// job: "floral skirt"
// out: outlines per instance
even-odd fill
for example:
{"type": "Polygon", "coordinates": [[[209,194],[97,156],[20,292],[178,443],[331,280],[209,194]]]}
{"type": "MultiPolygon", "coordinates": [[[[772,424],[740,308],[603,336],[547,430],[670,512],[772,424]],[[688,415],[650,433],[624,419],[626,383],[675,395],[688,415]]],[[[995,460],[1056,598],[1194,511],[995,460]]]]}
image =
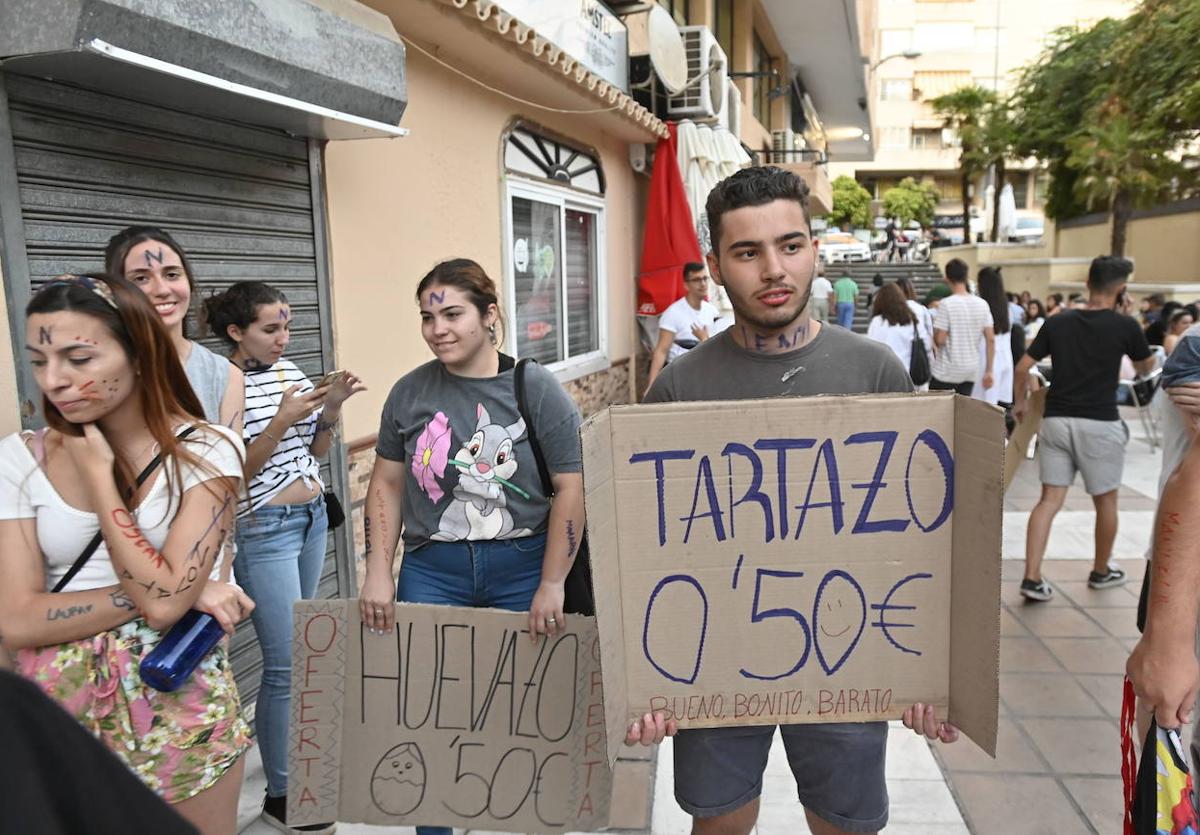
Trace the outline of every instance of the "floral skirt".
{"type": "Polygon", "coordinates": [[[97,636],[57,645],[19,651],[16,658],[17,670],[60,704],[132,769],[145,784],[170,804],[185,800],[213,786],[251,745],[249,728],[241,715],[239,698],[224,640],[203,660],[180,690],[166,694],[143,684],[138,669],[143,656],[156,647],[161,635],[139,619],[97,636]]]}

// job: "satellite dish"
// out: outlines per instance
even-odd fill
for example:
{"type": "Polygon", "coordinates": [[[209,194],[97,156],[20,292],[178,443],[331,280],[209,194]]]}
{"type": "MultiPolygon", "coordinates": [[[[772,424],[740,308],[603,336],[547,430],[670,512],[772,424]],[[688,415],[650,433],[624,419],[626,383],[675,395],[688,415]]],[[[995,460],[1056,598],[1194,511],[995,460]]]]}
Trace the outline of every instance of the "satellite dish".
{"type": "Polygon", "coordinates": [[[624,17],[624,21],[628,29],[629,57],[647,56],[654,71],[669,94],[674,95],[679,93],[688,82],[687,58],[682,37],[670,13],[662,6],[654,4],[624,17]]]}

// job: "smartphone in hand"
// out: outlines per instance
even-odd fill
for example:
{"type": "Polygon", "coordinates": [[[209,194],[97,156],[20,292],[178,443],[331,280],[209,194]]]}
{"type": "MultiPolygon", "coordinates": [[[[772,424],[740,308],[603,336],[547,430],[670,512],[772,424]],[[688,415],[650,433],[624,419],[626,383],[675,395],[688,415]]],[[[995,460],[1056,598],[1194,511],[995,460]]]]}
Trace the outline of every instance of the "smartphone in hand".
{"type": "Polygon", "coordinates": [[[343,370],[336,370],[323,375],[317,383],[315,387],[319,389],[333,384],[339,380],[346,372],[343,370]]]}

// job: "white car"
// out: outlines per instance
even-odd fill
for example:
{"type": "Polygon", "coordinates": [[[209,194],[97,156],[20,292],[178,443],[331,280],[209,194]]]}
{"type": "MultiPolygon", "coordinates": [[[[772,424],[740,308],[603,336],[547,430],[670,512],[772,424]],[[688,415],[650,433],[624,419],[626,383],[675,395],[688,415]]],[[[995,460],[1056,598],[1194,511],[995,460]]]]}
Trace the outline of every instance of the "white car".
{"type": "Polygon", "coordinates": [[[869,245],[849,233],[835,232],[819,235],[818,240],[818,254],[823,263],[868,262],[872,259],[869,245]]]}
{"type": "Polygon", "coordinates": [[[1044,236],[1045,221],[1043,215],[1018,215],[1016,219],[1016,227],[1009,236],[1009,241],[1017,243],[1036,244],[1041,242],[1044,236]]]}

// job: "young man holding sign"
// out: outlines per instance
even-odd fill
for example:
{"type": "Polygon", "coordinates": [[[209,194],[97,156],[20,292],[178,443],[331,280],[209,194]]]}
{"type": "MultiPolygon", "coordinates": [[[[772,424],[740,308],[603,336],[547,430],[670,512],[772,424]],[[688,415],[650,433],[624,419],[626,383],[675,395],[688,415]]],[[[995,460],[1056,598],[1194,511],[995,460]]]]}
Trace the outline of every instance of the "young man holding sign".
{"type": "MultiPolygon", "coordinates": [[[[712,280],[724,287],[736,314],[733,327],[708,340],[665,368],[647,393],[646,402],[723,400],[827,394],[855,394],[912,391],[908,374],[888,348],[842,328],[826,327],[809,316],[810,287],[817,267],[817,244],[811,234],[806,183],[792,173],[771,166],[744,169],[715,186],[706,203],[714,250],[707,255],[712,280]]],[[[884,722],[782,725],[783,740],[810,828],[815,835],[877,831],[887,823],[888,801],[884,772],[887,726],[884,722]]],[[[775,727],[771,725],[679,730],[674,744],[676,801],[693,817],[695,835],[748,835],[756,824],[765,766],[775,727]]],[[[932,706],[914,704],[904,712],[905,725],[930,738],[953,743],[958,729],[939,720],[932,706]]],[[[630,728],[629,741],[652,741],[665,733],[662,716],[647,717],[630,728]]]]}

